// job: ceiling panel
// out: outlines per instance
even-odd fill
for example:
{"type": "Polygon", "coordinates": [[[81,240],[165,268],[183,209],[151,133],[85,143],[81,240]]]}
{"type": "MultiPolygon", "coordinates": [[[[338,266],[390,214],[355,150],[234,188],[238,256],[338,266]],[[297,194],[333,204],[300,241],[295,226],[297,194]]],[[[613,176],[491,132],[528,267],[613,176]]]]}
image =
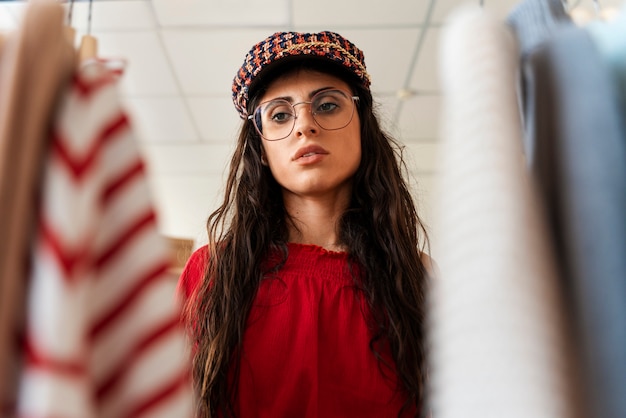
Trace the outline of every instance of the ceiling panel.
{"type": "MultiPolygon", "coordinates": [[[[93,31],[100,31],[127,30],[134,31],[150,29],[156,29],[157,23],[155,18],[149,1],[143,0],[125,0],[123,1],[95,1],[92,3],[91,22],[91,27],[93,31]]],[[[79,31],[85,32],[88,26],[89,10],[89,3],[85,1],[80,2],[74,2],[72,9],[72,18],[71,25],[79,31]]],[[[65,5],[69,15],[69,4],[65,5]]]]}
{"type": "Polygon", "coordinates": [[[410,98],[404,101],[399,112],[399,126],[401,134],[400,139],[406,142],[413,141],[431,141],[435,140],[439,137],[441,97],[435,95],[429,96],[422,96],[418,95],[410,98]]]}
{"type": "Polygon", "coordinates": [[[424,41],[422,45],[419,56],[410,81],[410,88],[414,90],[421,91],[431,92],[440,90],[438,69],[438,57],[440,37],[442,30],[439,26],[427,29],[424,41]]]}
{"type": "Polygon", "coordinates": [[[150,177],[150,184],[157,211],[159,229],[161,233],[168,236],[198,240],[205,239],[206,234],[205,224],[209,214],[218,204],[223,184],[221,177],[192,175],[163,175],[152,173],[150,177]]]}
{"type": "Polygon", "coordinates": [[[484,7],[486,8],[497,17],[501,19],[505,20],[515,6],[522,2],[519,0],[485,0],[484,7]]]}
{"type": "Polygon", "coordinates": [[[293,20],[294,26],[299,27],[309,26],[348,27],[352,26],[357,27],[369,26],[376,27],[391,27],[395,25],[417,25],[422,22],[428,6],[429,1],[399,0],[373,1],[353,0],[319,0],[315,1],[305,0],[293,0],[293,20]]]}
{"type": "Polygon", "coordinates": [[[406,144],[404,159],[405,159],[405,162],[412,172],[419,174],[435,174],[437,170],[437,155],[439,148],[439,144],[436,142],[410,142],[406,144]]]}
{"type": "Polygon", "coordinates": [[[145,155],[149,157],[151,171],[159,175],[174,174],[196,175],[203,176],[217,176],[221,178],[225,168],[226,168],[235,144],[234,143],[206,144],[187,144],[183,146],[168,144],[142,143],[142,148],[145,152],[145,155]]]}
{"type": "Polygon", "coordinates": [[[142,141],[180,143],[199,141],[199,136],[183,99],[179,97],[156,97],[154,98],[126,98],[124,101],[133,119],[133,126],[137,130],[138,136],[142,141]]]}
{"type": "Polygon", "coordinates": [[[235,142],[241,122],[239,115],[235,109],[230,95],[227,96],[211,98],[197,97],[191,97],[187,99],[191,114],[199,130],[201,139],[205,141],[213,142],[218,141],[235,142]]]}
{"type": "Polygon", "coordinates": [[[244,29],[238,30],[226,29],[200,30],[202,29],[174,30],[167,29],[162,32],[163,41],[184,94],[192,96],[203,95],[216,95],[220,97],[229,94],[233,78],[241,65],[248,50],[257,42],[271,34],[271,30],[254,30],[244,29]]]}
{"type": "Polygon", "coordinates": [[[518,0],[483,0],[482,2],[479,0],[437,0],[433,14],[432,23],[438,23],[445,22],[447,16],[456,8],[468,4],[483,4],[483,7],[500,18],[505,18],[513,7],[521,2],[518,0]]]}
{"type": "Polygon", "coordinates": [[[340,33],[353,42],[364,51],[366,65],[372,79],[372,91],[394,93],[403,87],[412,55],[418,40],[420,29],[345,29],[340,33]]]}
{"type": "Polygon", "coordinates": [[[151,0],[160,26],[165,27],[204,26],[229,26],[242,27],[264,25],[279,25],[286,26],[289,22],[289,13],[290,9],[288,0],[241,0],[237,1],[217,0],[151,0]]]}
{"type": "MultiPolygon", "coordinates": [[[[434,9],[431,21],[434,23],[441,23],[445,21],[450,12],[461,4],[476,4],[476,1],[471,1],[467,0],[463,1],[455,0],[437,0],[434,9]]],[[[501,1],[507,1],[505,0],[498,0],[501,1]]]]}
{"type": "Polygon", "coordinates": [[[120,88],[124,95],[131,96],[140,96],[179,95],[180,91],[178,87],[168,59],[159,39],[159,34],[155,31],[140,31],[136,32],[120,31],[113,32],[94,33],[98,40],[99,56],[105,58],[121,58],[127,61],[127,66],[122,79],[120,88]]]}
{"type": "Polygon", "coordinates": [[[399,136],[399,128],[395,119],[396,111],[399,105],[400,101],[395,94],[379,94],[373,91],[373,96],[375,108],[380,124],[383,129],[394,137],[399,136]]]}

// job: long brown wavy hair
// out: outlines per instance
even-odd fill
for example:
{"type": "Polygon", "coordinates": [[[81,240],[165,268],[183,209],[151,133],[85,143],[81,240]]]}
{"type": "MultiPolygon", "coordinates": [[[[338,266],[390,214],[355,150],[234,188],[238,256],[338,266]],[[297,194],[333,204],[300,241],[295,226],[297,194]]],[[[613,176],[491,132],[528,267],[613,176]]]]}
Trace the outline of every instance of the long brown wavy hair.
{"type": "MultiPolygon", "coordinates": [[[[281,74],[303,68],[326,72],[344,79],[359,97],[358,108],[361,124],[362,158],[354,178],[350,204],[340,220],[339,235],[341,243],[348,249],[349,259],[360,266],[363,276],[355,279],[355,285],[362,290],[371,312],[371,327],[375,331],[369,347],[379,360],[380,369],[396,370],[399,386],[410,396],[399,416],[414,404],[420,416],[423,412],[426,377],[425,344],[425,291],[427,272],[420,258],[421,252],[428,243],[426,231],[417,213],[403,174],[407,172],[402,155],[402,146],[382,131],[375,113],[371,92],[351,77],[323,64],[307,62],[303,67],[294,66],[272,73],[270,78],[265,78],[250,101],[249,108],[253,109],[264,89],[281,74]],[[395,366],[386,364],[379,353],[383,343],[390,347],[395,366]]],[[[288,225],[291,221],[283,205],[281,187],[274,179],[268,167],[261,164],[262,140],[250,121],[245,121],[240,132],[237,145],[231,160],[222,205],[208,217],[209,259],[203,282],[196,296],[189,301],[185,309],[195,349],[193,368],[194,383],[198,398],[198,415],[204,417],[234,417],[239,360],[246,320],[261,280],[265,274],[263,261],[271,251],[281,250],[287,256],[288,225]]]]}

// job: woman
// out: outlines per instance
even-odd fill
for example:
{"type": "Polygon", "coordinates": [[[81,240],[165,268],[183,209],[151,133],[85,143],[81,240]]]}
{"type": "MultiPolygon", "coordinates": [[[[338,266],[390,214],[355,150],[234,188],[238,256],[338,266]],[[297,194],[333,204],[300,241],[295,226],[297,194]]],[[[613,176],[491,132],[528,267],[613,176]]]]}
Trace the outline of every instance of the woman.
{"type": "Polygon", "coordinates": [[[233,83],[233,101],[244,122],[232,160],[223,203],[208,219],[209,244],[193,253],[179,282],[188,299],[186,314],[195,346],[194,379],[199,397],[199,414],[204,417],[389,417],[422,415],[426,376],[424,346],[424,297],[427,273],[418,244],[427,240],[401,172],[401,157],[395,142],[383,133],[374,114],[369,79],[361,50],[335,32],[307,33],[278,32],[252,47],[233,83]]]}

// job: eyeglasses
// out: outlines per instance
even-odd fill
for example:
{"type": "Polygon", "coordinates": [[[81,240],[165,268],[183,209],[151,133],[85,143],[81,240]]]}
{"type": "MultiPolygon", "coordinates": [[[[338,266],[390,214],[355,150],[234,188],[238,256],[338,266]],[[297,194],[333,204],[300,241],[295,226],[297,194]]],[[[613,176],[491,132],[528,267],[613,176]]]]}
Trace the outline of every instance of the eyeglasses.
{"type": "Polygon", "coordinates": [[[264,102],[257,106],[253,114],[246,118],[252,120],[257,131],[265,140],[272,141],[282,140],[291,134],[295,126],[295,122],[297,118],[295,107],[301,104],[309,104],[313,118],[317,125],[326,130],[337,130],[346,127],[352,120],[354,113],[355,103],[360,97],[352,96],[341,90],[335,89],[322,91],[315,94],[310,101],[304,101],[293,104],[284,99],[277,99],[264,102]]]}

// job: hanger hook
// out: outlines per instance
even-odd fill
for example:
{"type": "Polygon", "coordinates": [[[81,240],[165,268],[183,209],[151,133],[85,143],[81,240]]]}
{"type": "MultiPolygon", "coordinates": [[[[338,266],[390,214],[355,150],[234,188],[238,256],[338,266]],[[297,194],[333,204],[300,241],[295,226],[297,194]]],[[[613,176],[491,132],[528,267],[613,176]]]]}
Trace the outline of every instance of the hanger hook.
{"type": "Polygon", "coordinates": [[[89,0],[88,16],[88,20],[87,33],[89,35],[91,34],[92,16],[92,12],[93,0],[89,0]]]}
{"type": "Polygon", "coordinates": [[[68,13],[68,26],[71,26],[72,20],[72,14],[73,10],[74,0],[70,0],[69,2],[68,13]]]}

